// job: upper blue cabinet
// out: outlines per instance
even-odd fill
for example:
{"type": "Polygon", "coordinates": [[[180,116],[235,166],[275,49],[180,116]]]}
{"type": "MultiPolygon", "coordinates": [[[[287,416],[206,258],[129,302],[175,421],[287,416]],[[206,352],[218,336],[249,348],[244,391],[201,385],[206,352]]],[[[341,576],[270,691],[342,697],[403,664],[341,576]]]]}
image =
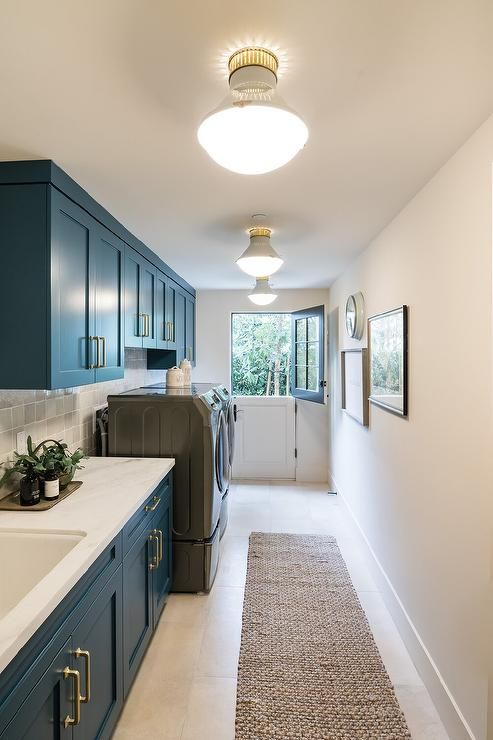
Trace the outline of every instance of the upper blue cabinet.
{"type": "Polygon", "coordinates": [[[177,292],[186,298],[189,317],[186,324],[191,327],[195,319],[195,291],[52,162],[42,161],[0,163],[0,244],[2,263],[0,274],[0,319],[3,337],[3,350],[0,356],[0,389],[56,389],[121,378],[124,374],[124,346],[146,348],[157,353],[148,366],[170,366],[181,359],[182,353],[194,355],[194,342],[188,329],[189,350],[176,324],[175,309],[177,292]]]}

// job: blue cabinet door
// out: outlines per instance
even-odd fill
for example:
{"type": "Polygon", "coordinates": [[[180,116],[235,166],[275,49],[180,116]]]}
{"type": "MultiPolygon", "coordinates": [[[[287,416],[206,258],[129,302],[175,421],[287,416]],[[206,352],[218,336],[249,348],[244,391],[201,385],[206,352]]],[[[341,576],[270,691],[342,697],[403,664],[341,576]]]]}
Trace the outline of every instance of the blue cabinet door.
{"type": "Polygon", "coordinates": [[[72,657],[74,668],[80,672],[81,680],[81,692],[85,700],[81,705],[81,715],[80,724],[73,728],[73,740],[99,740],[110,737],[123,703],[122,626],[122,566],[120,566],[98,596],[73,632],[72,639],[73,652],[72,657]]]}
{"type": "Polygon", "coordinates": [[[125,346],[129,347],[142,348],[143,321],[141,316],[140,297],[141,267],[141,259],[139,254],[134,250],[127,246],[125,250],[125,279],[124,306],[125,346]]]}
{"type": "Polygon", "coordinates": [[[168,343],[170,328],[167,319],[167,279],[165,275],[158,270],[156,273],[156,291],[155,314],[156,346],[159,349],[168,349],[168,343]]]}
{"type": "Polygon", "coordinates": [[[142,257],[141,266],[141,273],[140,296],[139,302],[141,306],[141,311],[143,315],[144,328],[143,331],[143,341],[142,346],[145,348],[156,348],[156,267],[142,257]]]}
{"type": "Polygon", "coordinates": [[[169,332],[169,336],[167,346],[166,348],[175,350],[177,345],[176,342],[176,297],[178,286],[171,279],[167,279],[166,294],[166,321],[168,322],[169,332]]]}
{"type": "Polygon", "coordinates": [[[177,366],[186,356],[186,299],[185,292],[178,289],[175,294],[175,330],[176,352],[176,356],[177,366]]]}
{"type": "Polygon", "coordinates": [[[155,628],[166,602],[171,587],[172,567],[172,545],[171,541],[172,523],[172,498],[169,491],[166,495],[166,499],[161,506],[159,511],[154,518],[151,525],[152,531],[157,533],[158,541],[158,563],[156,568],[153,572],[153,582],[152,586],[153,600],[153,626],[155,628]]]}
{"type": "Polygon", "coordinates": [[[93,279],[92,287],[94,298],[95,324],[95,332],[99,353],[99,363],[95,375],[96,381],[102,381],[122,378],[124,374],[123,323],[122,299],[123,295],[123,277],[124,243],[101,225],[97,225],[95,232],[95,237],[92,241],[93,279]]]}
{"type": "Polygon", "coordinates": [[[139,536],[123,561],[123,678],[124,696],[126,697],[152,635],[153,628],[152,611],[152,566],[155,560],[155,544],[150,535],[149,527],[144,525],[139,536]]]}
{"type": "Polygon", "coordinates": [[[95,221],[83,210],[56,190],[51,188],[51,342],[51,388],[62,388],[76,386],[94,382],[95,342],[90,338],[95,334],[93,306],[91,304],[91,266],[90,253],[95,221]]]}
{"type": "Polygon", "coordinates": [[[195,299],[192,297],[187,295],[185,301],[185,336],[186,358],[195,366],[195,299]]]}
{"type": "Polygon", "coordinates": [[[72,667],[72,643],[69,639],[56,656],[33,690],[29,694],[12,721],[1,736],[1,740],[59,740],[63,738],[69,740],[73,737],[72,732],[72,726],[63,726],[66,717],[74,718],[75,694],[75,685],[73,676],[64,677],[64,669],[72,667]]]}

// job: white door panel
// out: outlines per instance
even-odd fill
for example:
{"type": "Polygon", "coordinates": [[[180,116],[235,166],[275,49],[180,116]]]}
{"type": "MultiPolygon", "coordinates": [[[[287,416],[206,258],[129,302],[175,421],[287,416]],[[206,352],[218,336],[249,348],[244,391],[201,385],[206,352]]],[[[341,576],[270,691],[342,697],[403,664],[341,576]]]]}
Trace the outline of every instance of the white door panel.
{"type": "Polygon", "coordinates": [[[243,396],[234,398],[237,408],[236,437],[236,446],[233,467],[233,477],[243,479],[295,479],[295,424],[294,401],[293,397],[258,397],[243,396]]]}

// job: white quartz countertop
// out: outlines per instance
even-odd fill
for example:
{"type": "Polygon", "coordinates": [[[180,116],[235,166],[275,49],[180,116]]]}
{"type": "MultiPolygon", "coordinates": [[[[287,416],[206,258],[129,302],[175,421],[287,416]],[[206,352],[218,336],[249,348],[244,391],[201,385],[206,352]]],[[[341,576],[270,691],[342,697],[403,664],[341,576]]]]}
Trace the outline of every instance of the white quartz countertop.
{"type": "MultiPolygon", "coordinates": [[[[83,481],[83,486],[48,511],[0,511],[0,532],[33,531],[40,533],[61,532],[84,533],[83,537],[27,595],[0,619],[0,672],[4,669],[58,605],[104,550],[174,465],[174,458],[98,458],[94,457],[81,461],[85,468],[76,472],[75,479],[83,481]]],[[[9,562],[2,562],[2,568],[9,568],[9,562]]]]}

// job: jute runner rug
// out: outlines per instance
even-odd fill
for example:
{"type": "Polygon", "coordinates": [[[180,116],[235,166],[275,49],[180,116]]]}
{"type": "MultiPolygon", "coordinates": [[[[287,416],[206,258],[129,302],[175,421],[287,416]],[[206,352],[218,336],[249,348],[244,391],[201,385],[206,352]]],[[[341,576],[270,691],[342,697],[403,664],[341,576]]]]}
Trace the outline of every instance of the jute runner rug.
{"type": "Polygon", "coordinates": [[[327,536],[252,533],[250,540],[239,665],[235,740],[403,740],[411,737],[367,621],[335,539],[327,536]]]}

